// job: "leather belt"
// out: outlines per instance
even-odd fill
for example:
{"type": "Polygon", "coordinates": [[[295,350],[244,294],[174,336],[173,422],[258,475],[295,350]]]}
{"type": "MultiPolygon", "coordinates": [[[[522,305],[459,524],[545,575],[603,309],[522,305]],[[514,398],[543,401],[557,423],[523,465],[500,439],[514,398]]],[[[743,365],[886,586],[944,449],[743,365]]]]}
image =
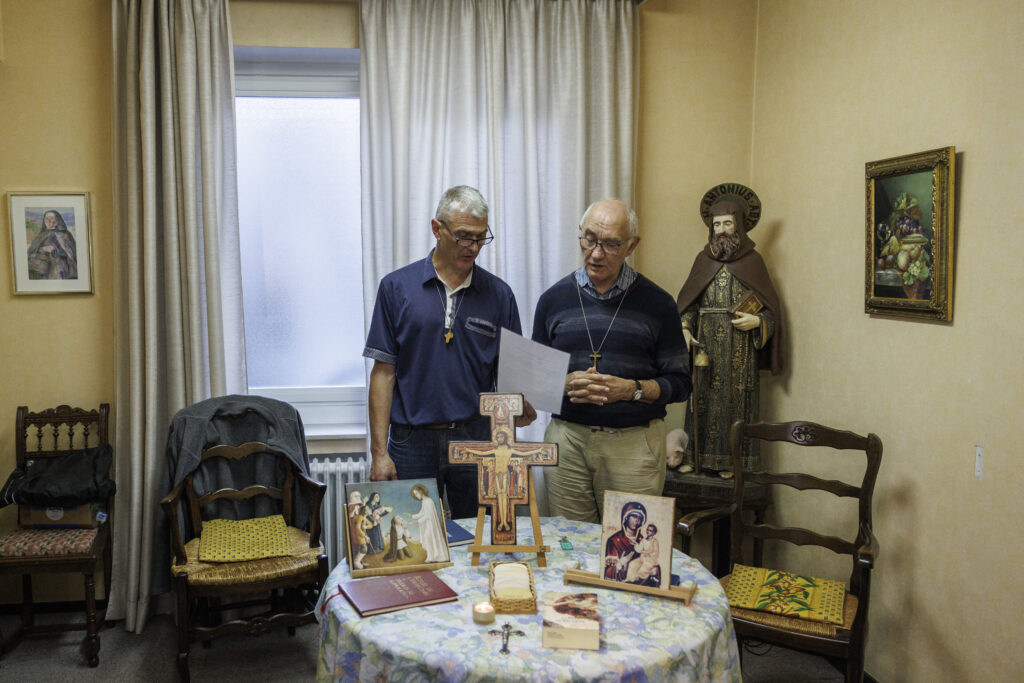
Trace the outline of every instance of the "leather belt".
{"type": "Polygon", "coordinates": [[[596,425],[581,425],[587,428],[592,432],[618,433],[636,429],[645,429],[650,426],[650,422],[628,427],[611,427],[596,425]]]}
{"type": "Polygon", "coordinates": [[[644,429],[650,427],[652,420],[638,425],[626,427],[611,427],[600,425],[589,425],[570,421],[559,418],[552,418],[566,424],[588,429],[592,432],[616,433],[639,429],[644,429]]]}
{"type": "Polygon", "coordinates": [[[462,428],[466,426],[466,423],[449,422],[441,424],[425,425],[418,427],[421,429],[429,429],[433,430],[462,428]]]}
{"type": "Polygon", "coordinates": [[[446,423],[416,426],[393,423],[393,426],[412,430],[419,429],[441,430],[444,429],[459,429],[464,428],[469,424],[465,422],[449,422],[451,423],[446,423]]]}

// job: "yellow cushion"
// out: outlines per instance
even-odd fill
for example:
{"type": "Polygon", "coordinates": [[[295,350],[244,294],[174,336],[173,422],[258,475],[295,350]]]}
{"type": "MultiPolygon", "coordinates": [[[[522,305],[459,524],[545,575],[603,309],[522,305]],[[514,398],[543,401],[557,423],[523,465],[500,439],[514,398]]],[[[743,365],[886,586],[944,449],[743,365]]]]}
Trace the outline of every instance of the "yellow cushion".
{"type": "Polygon", "coordinates": [[[843,624],[843,613],[845,586],[844,582],[797,575],[789,572],[735,564],[725,591],[730,605],[734,607],[768,612],[816,621],[843,624]]]}
{"type": "Polygon", "coordinates": [[[238,520],[217,519],[204,522],[199,545],[199,559],[204,562],[235,562],[289,555],[289,545],[286,525],[282,515],[273,515],[268,517],[238,520]]]}

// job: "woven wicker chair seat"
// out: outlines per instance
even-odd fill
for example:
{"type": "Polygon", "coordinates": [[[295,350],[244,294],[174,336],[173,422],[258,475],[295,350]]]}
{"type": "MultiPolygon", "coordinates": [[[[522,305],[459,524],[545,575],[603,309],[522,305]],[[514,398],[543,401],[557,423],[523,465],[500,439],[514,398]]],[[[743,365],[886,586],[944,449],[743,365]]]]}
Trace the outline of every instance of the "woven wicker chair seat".
{"type": "MultiPolygon", "coordinates": [[[[763,611],[735,607],[731,607],[731,612],[734,618],[792,631],[804,634],[834,637],[842,630],[849,631],[852,627],[858,604],[858,598],[847,592],[844,599],[843,616],[844,622],[842,626],[835,624],[804,619],[763,611]]],[[[730,576],[725,576],[719,580],[724,589],[728,584],[730,576]]]]}
{"type": "Polygon", "coordinates": [[[18,529],[9,532],[0,537],[0,557],[39,557],[74,555],[88,555],[93,553],[99,530],[98,528],[82,528],[80,529],[18,529]]]}
{"type": "Polygon", "coordinates": [[[293,527],[288,527],[288,540],[292,555],[237,562],[215,563],[203,562],[199,560],[199,538],[195,538],[185,544],[187,563],[180,565],[172,564],[172,574],[176,576],[187,572],[189,585],[198,586],[240,586],[244,584],[256,584],[288,577],[298,576],[307,573],[316,574],[318,563],[318,556],[324,552],[322,544],[313,548],[309,548],[309,533],[293,527]]]}

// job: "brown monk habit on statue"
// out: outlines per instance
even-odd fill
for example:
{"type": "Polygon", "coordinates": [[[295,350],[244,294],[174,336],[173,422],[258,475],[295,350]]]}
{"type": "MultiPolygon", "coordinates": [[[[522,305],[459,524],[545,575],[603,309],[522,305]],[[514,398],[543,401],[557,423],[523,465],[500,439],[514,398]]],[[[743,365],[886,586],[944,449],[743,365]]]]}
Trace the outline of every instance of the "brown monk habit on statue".
{"type": "MultiPolygon", "coordinates": [[[[781,339],[784,331],[779,299],[762,258],[747,234],[756,224],[760,216],[760,203],[753,191],[739,184],[730,183],[716,186],[705,195],[700,208],[702,217],[709,230],[708,242],[697,256],[677,298],[677,305],[691,357],[695,355],[694,345],[702,347],[710,359],[709,367],[695,368],[693,401],[695,409],[687,410],[686,429],[691,438],[684,457],[697,471],[710,470],[728,475],[731,469],[728,435],[729,425],[736,419],[756,421],[759,414],[759,369],[770,369],[773,375],[782,370],[781,339]],[[754,313],[736,314],[732,309],[752,292],[763,307],[754,313]]],[[[761,461],[757,452],[744,453],[745,469],[758,469],[761,461]]]]}

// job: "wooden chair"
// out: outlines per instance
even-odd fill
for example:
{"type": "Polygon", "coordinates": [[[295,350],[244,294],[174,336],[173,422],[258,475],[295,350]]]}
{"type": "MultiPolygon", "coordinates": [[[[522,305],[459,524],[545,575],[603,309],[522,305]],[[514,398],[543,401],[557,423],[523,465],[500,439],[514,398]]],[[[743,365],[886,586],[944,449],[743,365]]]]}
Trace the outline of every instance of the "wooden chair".
{"type": "Polygon", "coordinates": [[[188,659],[190,643],[198,639],[207,647],[213,638],[230,633],[261,634],[281,625],[287,627],[290,635],[294,635],[295,627],[315,621],[314,605],[328,575],[327,557],[320,541],[321,528],[320,507],[327,486],[305,475],[291,459],[259,442],[248,442],[238,446],[218,445],[203,450],[199,465],[160,502],[169,520],[174,561],[171,568],[177,600],[178,651],[177,662],[180,679],[189,681],[188,659]],[[260,497],[277,502],[287,525],[291,555],[219,564],[199,560],[200,535],[205,520],[223,517],[239,519],[254,516],[252,507],[260,497]],[[208,474],[236,463],[244,466],[248,458],[274,458],[280,474],[280,483],[242,482],[235,488],[223,485],[223,479],[217,479],[219,488],[208,493],[198,490],[201,470],[208,474]],[[294,527],[296,483],[306,489],[311,507],[311,525],[309,533],[294,527]],[[242,616],[242,612],[229,621],[221,621],[224,611],[250,609],[260,605],[268,606],[256,615],[242,616]],[[191,529],[194,537],[188,540],[182,533],[182,527],[191,529]],[[178,515],[183,503],[187,508],[187,520],[178,515]]]}
{"type": "MultiPolygon", "coordinates": [[[[852,557],[852,567],[844,602],[844,624],[840,626],[760,611],[732,607],[732,617],[741,648],[743,639],[749,638],[846,661],[846,681],[862,681],[869,606],[871,571],[880,549],[872,531],[872,495],[882,455],[882,443],[876,435],[861,436],[810,422],[765,423],[747,424],[739,420],[731,426],[730,441],[735,475],[733,502],[726,506],[692,513],[679,520],[679,531],[691,535],[695,525],[727,515],[731,517],[731,553],[734,563],[745,564],[743,552],[749,538],[759,545],[765,541],[784,541],[792,544],[818,546],[852,557]],[[852,540],[824,535],[800,527],[783,527],[748,521],[749,515],[745,515],[744,488],[747,481],[766,486],[785,486],[800,490],[816,490],[858,499],[857,536],[852,540]],[[826,447],[840,451],[859,451],[858,456],[866,456],[866,469],[859,486],[802,473],[742,472],[741,445],[744,438],[789,443],[804,447],[826,447]]],[[[800,451],[801,456],[825,456],[824,451],[800,451]]],[[[723,577],[722,582],[726,587],[730,577],[723,577]]]]}
{"type": "MultiPolygon", "coordinates": [[[[2,641],[3,653],[9,652],[24,636],[80,630],[87,631],[81,646],[89,667],[97,667],[100,647],[99,628],[103,621],[110,593],[112,558],[110,535],[113,495],[101,501],[109,518],[93,528],[32,528],[19,522],[19,527],[0,536],[0,574],[20,574],[22,579],[22,609],[19,627],[2,641]],[[35,624],[31,577],[37,573],[69,573],[83,574],[85,595],[85,621],[40,625],[35,624]],[[97,609],[94,575],[101,557],[103,564],[103,605],[97,609]]],[[[64,406],[32,413],[23,405],[16,410],[16,466],[23,469],[33,461],[67,456],[71,453],[81,453],[86,449],[109,445],[108,435],[109,405],[104,403],[96,411],[64,406]]],[[[25,506],[20,506],[19,513],[25,513],[25,506]]]]}

